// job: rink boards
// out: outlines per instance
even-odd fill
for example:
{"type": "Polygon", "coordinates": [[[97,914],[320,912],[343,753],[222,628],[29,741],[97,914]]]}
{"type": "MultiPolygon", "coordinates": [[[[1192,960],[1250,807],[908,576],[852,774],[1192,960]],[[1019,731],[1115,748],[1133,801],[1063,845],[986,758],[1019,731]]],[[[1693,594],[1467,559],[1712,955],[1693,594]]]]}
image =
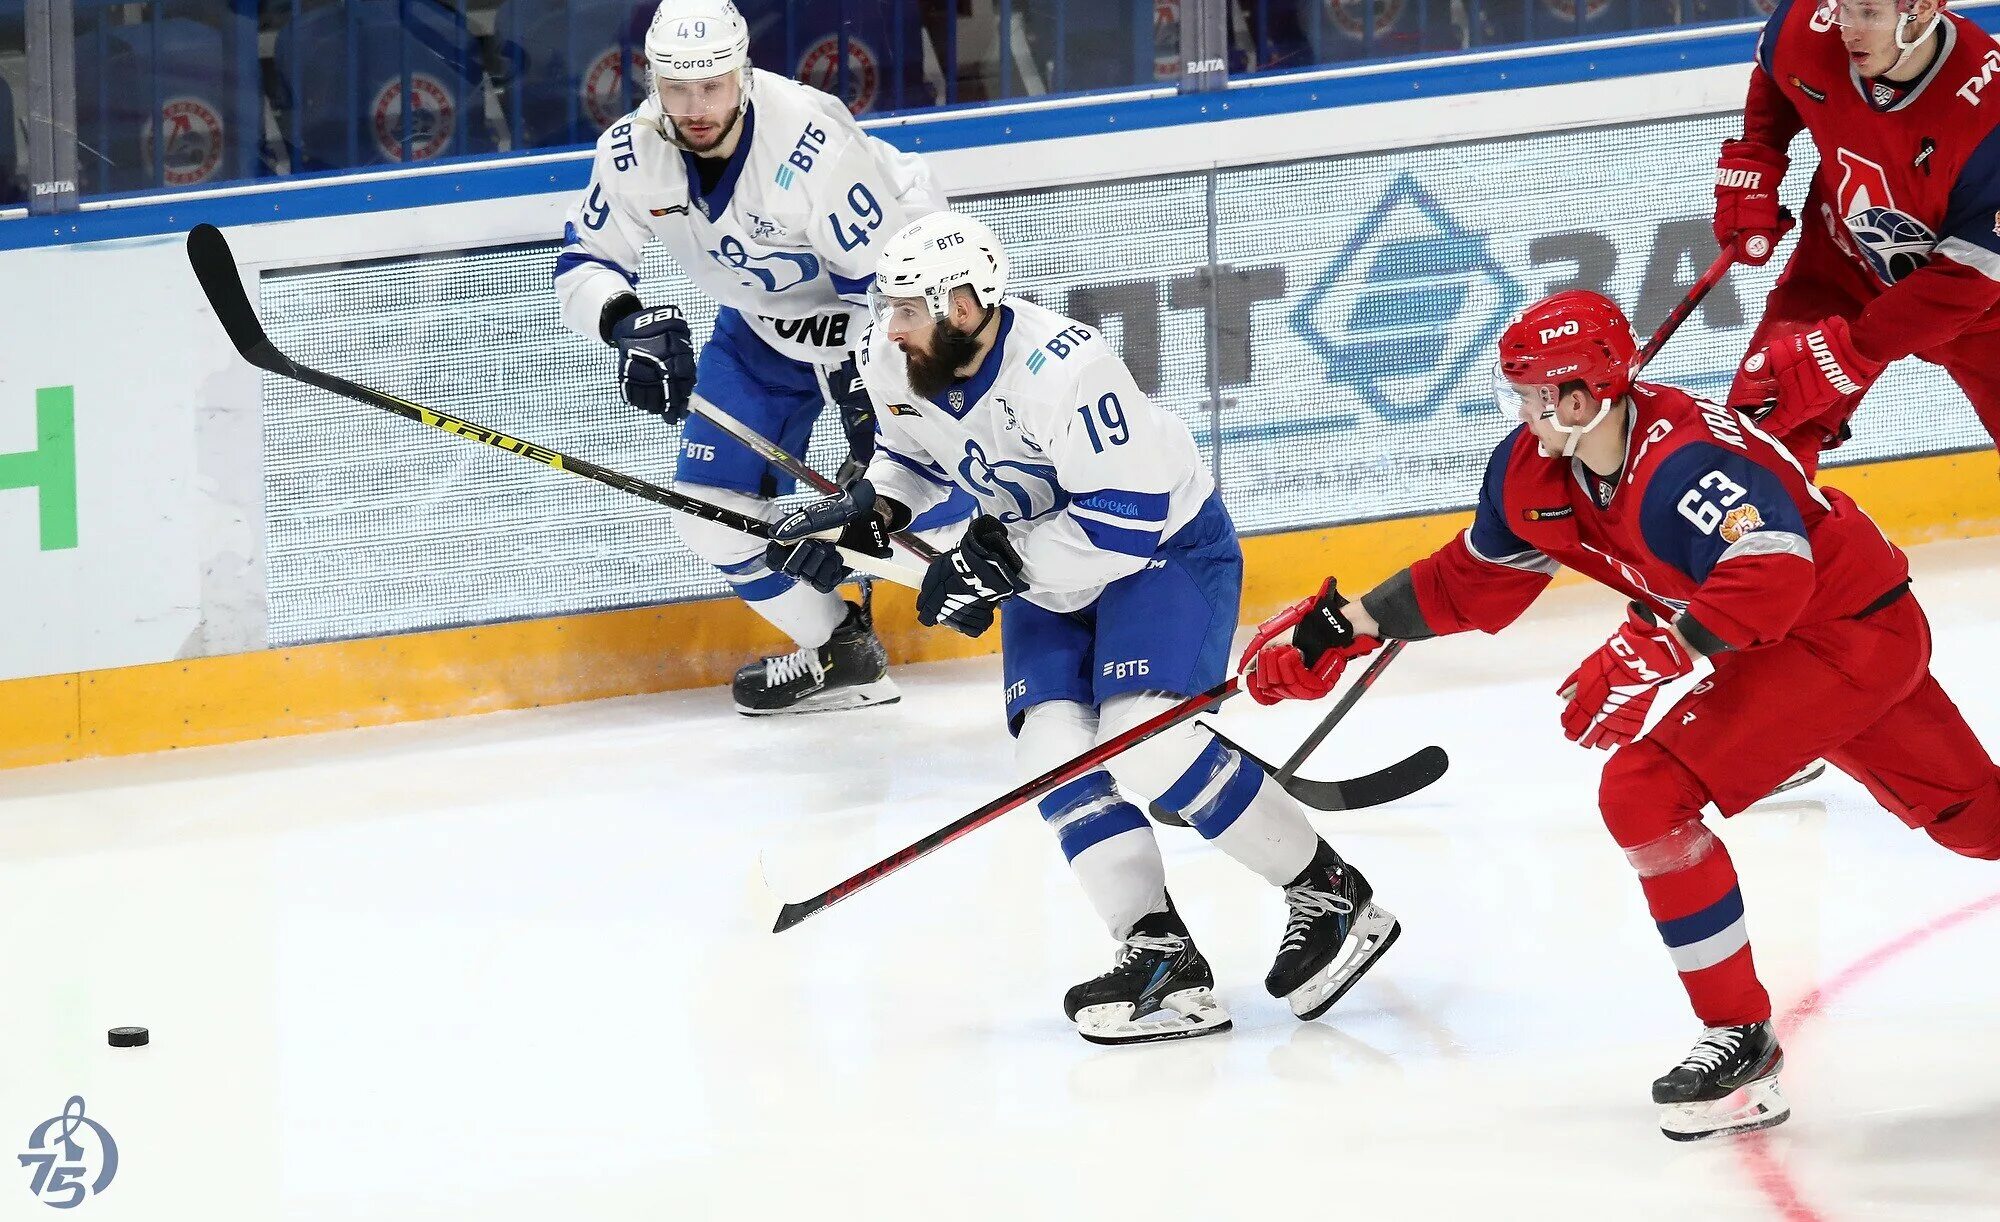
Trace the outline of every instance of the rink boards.
{"type": "MultiPolygon", "coordinates": [[[[0,385],[0,452],[31,455],[1,471],[0,558],[10,574],[10,633],[0,635],[0,764],[15,765],[710,684],[777,639],[682,548],[664,514],[642,502],[401,423],[241,366],[194,295],[174,236],[0,254],[0,267],[61,297],[130,302],[149,324],[107,353],[46,297],[4,302],[26,375],[0,385]]],[[[1490,346],[1507,317],[1540,294],[1577,285],[1609,291],[1649,329],[1707,262],[1711,149],[1735,129],[1744,67],[1320,110],[937,154],[939,178],[1008,242],[1020,293],[1101,325],[1147,389],[1186,420],[1250,544],[1245,616],[1259,616],[1332,570],[1358,584],[1392,572],[1458,528],[1489,449],[1507,427],[1487,397],[1490,346]],[[1579,183],[1603,202],[1548,212],[1545,187],[1579,183]]],[[[616,404],[606,350],[561,331],[548,288],[552,244],[570,189],[505,199],[249,226],[243,199],[191,203],[178,225],[224,211],[275,339],[305,361],[652,480],[669,478],[677,434],[616,404]]],[[[1901,539],[1983,533],[1998,519],[1988,444],[1960,395],[1933,370],[1905,363],[1866,404],[1832,481],[1850,489],[1901,539]]],[[[1740,269],[1670,344],[1653,372],[1702,393],[1721,393],[1774,273],[1740,269]]],[[[916,629],[896,592],[883,595],[885,634],[901,660],[954,656],[989,645],[916,629]]],[[[704,332],[714,315],[657,250],[643,268],[648,299],[680,301],[704,332]]],[[[1812,157],[1800,148],[1786,198],[1802,199],[1812,157]]],[[[811,455],[823,469],[838,460],[824,428],[811,455]]],[[[546,177],[567,188],[576,166],[555,159],[546,177]]]]}

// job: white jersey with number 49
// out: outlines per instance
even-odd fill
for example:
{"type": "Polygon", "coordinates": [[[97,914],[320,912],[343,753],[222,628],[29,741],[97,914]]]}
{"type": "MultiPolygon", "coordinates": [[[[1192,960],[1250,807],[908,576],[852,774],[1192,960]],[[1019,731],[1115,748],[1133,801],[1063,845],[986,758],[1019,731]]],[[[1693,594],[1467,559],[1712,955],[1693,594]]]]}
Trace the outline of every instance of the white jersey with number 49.
{"type": "Polygon", "coordinates": [[[841,103],[822,91],[755,69],[743,141],[712,192],[702,193],[692,156],[665,140],[653,126],[665,123],[655,97],[609,128],[598,141],[590,188],[568,216],[554,279],[565,322],[571,328],[596,339],[603,306],[616,295],[636,290],[641,253],[649,239],[658,239],[699,289],[717,303],[739,309],[759,336],[786,356],[823,365],[838,365],[858,342],[866,323],[866,297],[880,245],[907,222],[945,205],[922,161],[864,133],[841,103]]]}
{"type": "Polygon", "coordinates": [[[861,354],[860,371],[876,406],[880,438],[867,476],[878,491],[920,513],[944,498],[954,484],[974,496],[981,511],[1004,522],[1024,563],[1028,600],[1058,613],[1089,606],[1109,583],[1141,571],[1169,538],[1195,517],[1213,491],[1213,481],[1184,422],[1140,391],[1121,359],[1093,328],[1018,298],[1003,298],[999,338],[977,373],[934,402],[918,397],[909,385],[905,356],[877,324],[861,354]]]}

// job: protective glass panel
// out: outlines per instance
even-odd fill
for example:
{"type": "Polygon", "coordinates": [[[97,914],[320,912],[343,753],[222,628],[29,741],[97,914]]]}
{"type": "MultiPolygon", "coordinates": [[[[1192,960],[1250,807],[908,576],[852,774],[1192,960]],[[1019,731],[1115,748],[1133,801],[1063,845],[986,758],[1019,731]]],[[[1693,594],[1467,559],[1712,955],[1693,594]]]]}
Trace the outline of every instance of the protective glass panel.
{"type": "Polygon", "coordinates": [[[269,175],[264,137],[265,101],[259,58],[258,6],[250,0],[149,0],[143,3],[107,3],[103,0],[74,0],[78,188],[84,196],[130,195],[215,186],[269,175]]]}
{"type": "Polygon", "coordinates": [[[29,166],[27,113],[29,93],[25,8],[21,0],[0,3],[0,207],[12,207],[25,203],[27,198],[29,166]]]}
{"type": "MultiPolygon", "coordinates": [[[[589,481],[267,374],[264,424],[270,633],[276,645],[656,603],[720,594],[724,582],[680,543],[668,510],[589,481]]],[[[611,350],[561,327],[548,283],[556,248],[537,245],[266,275],[261,307],[276,345],[303,362],[559,451],[663,485],[671,485],[680,430],[624,405],[617,394],[611,350]]],[[[649,300],[681,302],[700,343],[713,326],[715,311],[656,248],[642,266],[641,291],[649,300]]],[[[846,451],[830,411],[822,419],[807,459],[832,472],[846,451]]]]}
{"type": "MultiPolygon", "coordinates": [[[[1649,335],[1713,259],[1707,162],[1687,150],[1711,149],[1741,121],[1725,115],[1223,171],[1195,174],[960,201],[1008,246],[1017,294],[1102,328],[1141,386],[1185,420],[1246,533],[1460,510],[1473,503],[1487,456],[1512,425],[1492,402],[1493,343],[1508,320],[1534,298],[1571,287],[1606,291],[1649,335]],[[1522,163],[1571,188],[1560,211],[1514,186],[1522,163]]],[[[723,584],[680,545],[664,510],[571,476],[273,378],[266,380],[265,446],[271,627],[278,644],[713,596],[723,584]]],[[[678,433],[618,402],[609,349],[561,329],[549,285],[554,246],[533,245],[267,276],[263,307],[277,342],[301,360],[660,484],[671,478],[678,433]]],[[[1982,447],[1988,441],[1962,396],[1935,367],[1905,360],[1877,385],[1830,465],[1982,447]]],[[[1648,375],[1714,398],[1724,394],[1781,264],[1733,271],[1666,347],[1648,375]]],[[[714,313],[658,250],[643,265],[646,300],[680,303],[704,338],[714,313]]],[[[822,472],[836,470],[844,447],[828,411],[808,457],[822,472]]],[[[1787,188],[1795,210],[1814,167],[1804,146],[1787,188]]]]}
{"type": "MultiPolygon", "coordinates": [[[[1720,115],[1223,171],[1218,185],[1218,257],[1233,274],[1260,277],[1274,295],[1251,304],[1243,360],[1224,377],[1224,490],[1240,528],[1261,531],[1434,512],[1471,505],[1487,455],[1511,425],[1493,409],[1489,373],[1499,332],[1525,304],[1571,287],[1605,292],[1629,311],[1641,336],[1650,334],[1717,254],[1709,226],[1710,166],[1687,150],[1711,148],[1740,130],[1740,117],[1720,115]],[[1562,208],[1517,187],[1521,164],[1565,188],[1562,208]]],[[[1857,439],[1830,457],[1837,464],[1979,446],[1985,436],[1959,393],[1934,367],[1903,361],[1871,393],[1854,425],[1857,439]]],[[[1734,270],[1664,349],[1648,375],[1710,397],[1723,397],[1791,242],[1771,265],[1734,270]]],[[[1787,183],[1787,200],[1798,210],[1815,160],[1804,145],[1787,183]]]]}

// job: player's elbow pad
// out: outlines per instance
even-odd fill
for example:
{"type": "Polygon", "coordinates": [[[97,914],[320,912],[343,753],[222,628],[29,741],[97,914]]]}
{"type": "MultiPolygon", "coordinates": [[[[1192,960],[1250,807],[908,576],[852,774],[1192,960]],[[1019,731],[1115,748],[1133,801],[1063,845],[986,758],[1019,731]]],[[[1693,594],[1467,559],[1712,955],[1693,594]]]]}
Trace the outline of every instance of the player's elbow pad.
{"type": "Polygon", "coordinates": [[[1483,561],[1469,551],[1461,535],[1436,553],[1412,565],[1409,572],[1421,619],[1435,634],[1443,635],[1472,630],[1496,633],[1516,620],[1548,584],[1550,574],[1483,561]]]}

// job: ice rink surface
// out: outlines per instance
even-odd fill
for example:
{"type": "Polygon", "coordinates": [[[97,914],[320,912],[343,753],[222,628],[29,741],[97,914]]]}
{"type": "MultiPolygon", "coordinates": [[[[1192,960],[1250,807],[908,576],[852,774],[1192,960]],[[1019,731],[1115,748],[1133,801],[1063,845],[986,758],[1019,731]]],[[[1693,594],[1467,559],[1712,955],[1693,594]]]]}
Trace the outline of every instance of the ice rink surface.
{"type": "MultiPolygon", "coordinates": [[[[1354,776],[1436,741],[1454,760],[1436,787],[1390,808],[1315,819],[1406,926],[1396,949],[1324,1020],[1302,1025],[1260,988],[1284,921],[1280,895],[1185,831],[1160,829],[1172,886],[1237,1022],[1231,1034],[1175,1044],[1105,1050],[1077,1039],[1059,1011],[1066,987],[1109,966],[1113,951],[1032,809],[1010,816],[778,937],[757,862],[787,898],[813,893],[1012,785],[995,660],[902,669],[903,703],[858,713],[749,722],[716,690],[0,774],[0,923],[9,953],[0,1006],[0,1130],[16,1147],[76,1094],[119,1143],[117,1180],[70,1216],[88,1219],[1102,1219],[1139,1217],[1389,1219],[2000,1219],[2000,866],[1953,858],[1834,776],[1724,824],[1786,1044],[1793,1120],[1766,1136],[1681,1146],[1660,1137],[1646,1090],[1698,1034],[1631,872],[1595,815],[1596,757],[1560,737],[1555,683],[1617,624],[1618,606],[1602,591],[1561,588],[1509,634],[1413,646],[1305,771],[1354,776]],[[112,1050],[104,1029],[148,1025],[151,1048],[112,1050]]],[[[1937,626],[1937,673],[1989,739],[2000,744],[2000,541],[1919,548],[1917,590],[1937,626]]],[[[1262,710],[1238,700],[1220,718],[1245,744],[1281,759],[1326,706],[1262,710]]],[[[0,1217],[47,1217],[20,1168],[0,1188],[0,1217]]]]}

